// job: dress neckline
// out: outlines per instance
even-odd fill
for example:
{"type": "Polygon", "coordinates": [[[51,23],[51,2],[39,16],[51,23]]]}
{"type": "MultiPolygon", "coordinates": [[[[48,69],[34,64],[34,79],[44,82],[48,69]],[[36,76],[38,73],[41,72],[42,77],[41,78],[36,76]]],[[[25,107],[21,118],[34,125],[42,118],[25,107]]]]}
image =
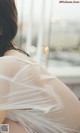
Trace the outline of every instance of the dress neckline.
{"type": "Polygon", "coordinates": [[[38,64],[39,65],[35,60],[33,63],[33,60],[31,61],[24,59],[16,56],[10,55],[12,56],[6,55],[1,57],[0,58],[7,58],[16,59],[22,61],[26,63],[34,64],[38,64]]]}

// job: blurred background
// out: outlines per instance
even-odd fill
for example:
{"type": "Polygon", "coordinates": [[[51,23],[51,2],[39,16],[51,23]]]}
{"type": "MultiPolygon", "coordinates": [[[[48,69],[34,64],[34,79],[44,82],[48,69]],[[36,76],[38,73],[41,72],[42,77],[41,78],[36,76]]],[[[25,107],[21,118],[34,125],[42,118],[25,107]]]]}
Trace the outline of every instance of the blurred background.
{"type": "Polygon", "coordinates": [[[19,20],[18,18],[18,23],[19,29],[17,35],[15,39],[19,46],[23,48],[27,53],[29,53],[32,58],[33,58],[49,71],[51,74],[56,76],[63,81],[66,85],[70,87],[71,89],[77,96],[80,100],[80,3],[60,3],[59,0],[16,0],[16,5],[17,5],[19,20]]]}

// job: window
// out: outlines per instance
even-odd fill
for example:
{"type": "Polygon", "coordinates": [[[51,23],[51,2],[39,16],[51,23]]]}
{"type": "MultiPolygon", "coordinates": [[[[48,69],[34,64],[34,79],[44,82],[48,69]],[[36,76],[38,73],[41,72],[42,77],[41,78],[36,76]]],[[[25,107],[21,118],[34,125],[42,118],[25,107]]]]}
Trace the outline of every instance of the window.
{"type": "MultiPolygon", "coordinates": [[[[72,88],[74,88],[74,84],[78,86],[77,88],[79,89],[80,81],[80,12],[79,3],[66,3],[62,2],[62,3],[58,0],[16,0],[17,8],[18,6],[19,18],[19,29],[18,34],[16,38],[17,42],[36,60],[39,62],[48,69],[48,71],[55,75],[59,77],[66,83],[70,85],[73,85],[72,88]]],[[[80,91],[79,91],[77,95],[79,95],[80,91]]]]}

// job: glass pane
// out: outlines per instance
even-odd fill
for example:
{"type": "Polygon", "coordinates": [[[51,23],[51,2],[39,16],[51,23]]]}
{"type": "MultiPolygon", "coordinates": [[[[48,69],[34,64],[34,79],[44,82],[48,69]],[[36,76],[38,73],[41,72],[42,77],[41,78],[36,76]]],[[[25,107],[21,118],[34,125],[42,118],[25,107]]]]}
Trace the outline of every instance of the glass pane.
{"type": "Polygon", "coordinates": [[[55,75],[59,77],[74,90],[77,95],[80,95],[80,89],[79,91],[80,81],[80,4],[77,0],[73,3],[71,3],[59,0],[18,0],[16,1],[18,10],[19,18],[19,28],[18,33],[16,39],[19,45],[29,53],[36,60],[45,67],[47,68],[50,73],[55,75]],[[76,88],[78,89],[77,93],[75,90],[75,84],[77,84],[76,88]]]}

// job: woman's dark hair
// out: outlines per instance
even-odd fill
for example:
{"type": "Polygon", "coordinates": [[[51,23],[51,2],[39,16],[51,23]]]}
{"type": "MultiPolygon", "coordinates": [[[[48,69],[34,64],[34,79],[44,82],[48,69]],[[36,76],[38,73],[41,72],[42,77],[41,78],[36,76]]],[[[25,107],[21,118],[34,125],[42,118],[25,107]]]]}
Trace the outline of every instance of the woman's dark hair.
{"type": "Polygon", "coordinates": [[[3,56],[6,51],[11,49],[15,49],[15,47],[13,45],[12,41],[16,35],[17,31],[17,10],[15,5],[15,1],[13,0],[0,0],[0,56],[3,56]]]}
{"type": "Polygon", "coordinates": [[[17,23],[17,10],[15,4],[15,0],[0,0],[0,56],[3,56],[6,51],[12,49],[16,49],[13,43],[13,40],[17,33],[17,28],[18,30],[17,23]]]}

